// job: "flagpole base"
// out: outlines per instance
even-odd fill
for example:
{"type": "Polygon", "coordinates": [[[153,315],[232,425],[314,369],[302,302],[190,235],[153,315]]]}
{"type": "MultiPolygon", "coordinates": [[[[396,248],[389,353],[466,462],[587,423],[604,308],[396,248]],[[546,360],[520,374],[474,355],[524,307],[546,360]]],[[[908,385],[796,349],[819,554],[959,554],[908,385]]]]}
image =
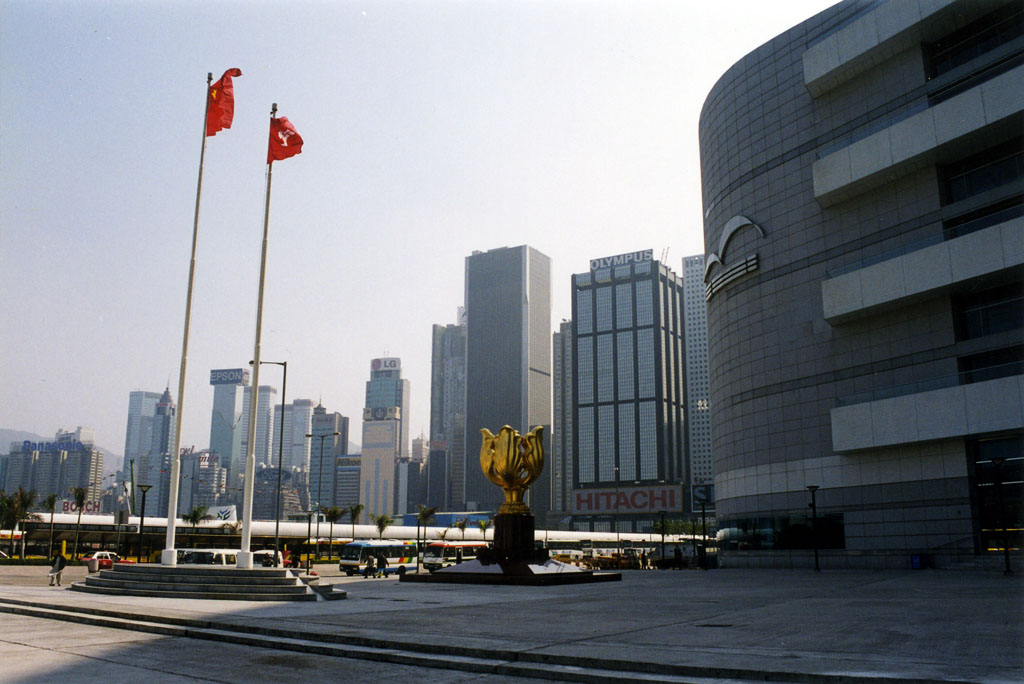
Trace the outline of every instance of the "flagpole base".
{"type": "Polygon", "coordinates": [[[236,554],[236,567],[240,569],[253,569],[253,554],[249,551],[241,551],[236,554]]]}
{"type": "Polygon", "coordinates": [[[161,554],[161,565],[168,566],[177,566],[177,549],[164,549],[161,554]]]}

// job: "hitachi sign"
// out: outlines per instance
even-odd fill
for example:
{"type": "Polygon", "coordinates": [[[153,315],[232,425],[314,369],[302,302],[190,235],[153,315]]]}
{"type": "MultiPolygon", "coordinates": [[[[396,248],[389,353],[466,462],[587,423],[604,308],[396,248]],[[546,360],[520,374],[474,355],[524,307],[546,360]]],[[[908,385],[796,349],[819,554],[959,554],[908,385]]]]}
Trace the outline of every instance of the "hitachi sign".
{"type": "Polygon", "coordinates": [[[571,497],[571,513],[575,515],[621,513],[653,513],[660,510],[675,511],[679,510],[682,502],[681,489],[680,485],[655,485],[648,487],[633,487],[586,489],[573,489],[571,497]]]}
{"type": "Polygon", "coordinates": [[[612,267],[627,265],[635,263],[650,262],[653,258],[653,249],[627,253],[604,258],[594,259],[590,260],[590,270],[595,270],[612,267]]]}

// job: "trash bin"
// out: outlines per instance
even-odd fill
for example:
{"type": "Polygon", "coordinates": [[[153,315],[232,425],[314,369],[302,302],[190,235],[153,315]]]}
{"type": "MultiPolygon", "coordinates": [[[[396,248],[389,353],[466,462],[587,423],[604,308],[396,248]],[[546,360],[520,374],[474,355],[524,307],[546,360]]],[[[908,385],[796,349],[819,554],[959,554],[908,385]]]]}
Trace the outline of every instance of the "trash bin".
{"type": "Polygon", "coordinates": [[[911,563],[912,569],[918,570],[927,568],[928,562],[927,556],[924,554],[913,554],[911,557],[911,563]]]}
{"type": "Polygon", "coordinates": [[[86,560],[87,569],[88,573],[94,573],[98,572],[99,567],[99,559],[95,558],[91,558],[86,560]]]}

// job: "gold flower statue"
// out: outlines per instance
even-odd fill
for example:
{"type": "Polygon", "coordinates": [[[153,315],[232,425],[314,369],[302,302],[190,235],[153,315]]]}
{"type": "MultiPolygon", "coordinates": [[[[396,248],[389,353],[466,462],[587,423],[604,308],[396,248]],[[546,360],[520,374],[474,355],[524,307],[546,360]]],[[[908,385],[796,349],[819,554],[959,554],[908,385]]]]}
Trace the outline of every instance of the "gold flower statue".
{"type": "Polygon", "coordinates": [[[481,430],[482,440],[480,455],[481,468],[486,477],[492,482],[502,488],[505,494],[505,502],[497,513],[529,514],[530,510],[523,500],[524,492],[541,474],[544,464],[544,454],[542,440],[543,426],[538,426],[524,436],[506,424],[496,436],[485,428],[481,430]]]}

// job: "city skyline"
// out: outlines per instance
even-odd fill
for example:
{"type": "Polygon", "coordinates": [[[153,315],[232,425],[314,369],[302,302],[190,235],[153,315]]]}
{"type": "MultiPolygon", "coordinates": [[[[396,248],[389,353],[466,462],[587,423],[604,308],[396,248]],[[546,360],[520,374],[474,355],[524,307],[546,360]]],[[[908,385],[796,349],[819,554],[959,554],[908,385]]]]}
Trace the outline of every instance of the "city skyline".
{"type": "MultiPolygon", "coordinates": [[[[289,398],[309,398],[347,416],[359,416],[368,359],[401,356],[411,387],[412,437],[429,431],[431,325],[452,320],[462,300],[464,258],[474,251],[528,243],[552,258],[552,320],[570,317],[570,274],[585,270],[590,258],[650,248],[678,272],[682,257],[704,252],[696,121],[705,96],[722,73],[751,50],[832,3],[811,1],[766,7],[750,2],[691,5],[683,3],[421,3],[294,5],[283,25],[271,5],[167,3],[112,7],[103,3],[6,3],[0,34],[0,77],[3,83],[0,189],[3,305],[0,349],[8,360],[0,403],[0,427],[46,435],[79,425],[94,428],[98,445],[120,451],[129,392],[176,388],[206,76],[237,66],[235,125],[207,140],[194,311],[185,397],[172,397],[183,413],[182,446],[208,447],[213,394],[207,382],[211,369],[244,367],[251,358],[263,203],[266,120],[273,101],[307,141],[301,155],[275,164],[263,346],[264,359],[289,361],[289,398]]],[[[280,387],[280,378],[268,367],[260,383],[280,387]]]]}

